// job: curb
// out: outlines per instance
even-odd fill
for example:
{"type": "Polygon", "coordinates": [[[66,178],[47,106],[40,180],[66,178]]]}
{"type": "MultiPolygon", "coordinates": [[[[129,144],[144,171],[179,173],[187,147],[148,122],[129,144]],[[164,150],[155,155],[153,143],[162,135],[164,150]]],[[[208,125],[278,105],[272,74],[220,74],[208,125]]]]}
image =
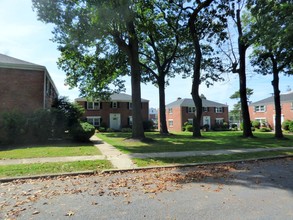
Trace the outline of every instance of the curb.
{"type": "Polygon", "coordinates": [[[45,178],[51,178],[65,176],[89,175],[91,175],[99,173],[104,174],[119,173],[123,173],[131,171],[138,171],[145,170],[171,168],[192,167],[192,166],[213,165],[221,164],[240,163],[249,162],[262,161],[279,159],[288,158],[293,158],[293,155],[283,155],[279,156],[267,157],[254,158],[239,160],[222,161],[216,162],[191,163],[185,164],[177,164],[161,166],[140,167],[124,169],[113,169],[103,170],[100,172],[92,170],[76,172],[65,173],[47,174],[42,175],[24,176],[15,177],[7,178],[0,178],[0,183],[10,182],[18,180],[38,179],[45,178]]]}

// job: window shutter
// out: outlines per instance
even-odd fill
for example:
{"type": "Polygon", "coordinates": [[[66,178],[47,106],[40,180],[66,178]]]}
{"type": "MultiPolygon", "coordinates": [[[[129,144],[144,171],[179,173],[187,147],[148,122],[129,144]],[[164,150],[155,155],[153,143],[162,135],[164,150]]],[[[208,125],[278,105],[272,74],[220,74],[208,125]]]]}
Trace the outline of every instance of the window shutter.
{"type": "Polygon", "coordinates": [[[110,102],[110,108],[112,108],[112,102],[110,102]]]}
{"type": "Polygon", "coordinates": [[[222,107],[222,112],[224,112],[224,107],[222,107]]]}
{"type": "Polygon", "coordinates": [[[216,112],[216,107],[214,107],[214,112],[216,112]]]}
{"type": "Polygon", "coordinates": [[[209,107],[207,107],[207,112],[209,112],[209,107]]]}
{"type": "Polygon", "coordinates": [[[188,107],[186,107],[186,113],[188,113],[188,107]]]}
{"type": "Polygon", "coordinates": [[[117,102],[117,108],[120,108],[120,102],[117,102]]]}
{"type": "MultiPolygon", "coordinates": [[[[128,110],[130,106],[130,102],[128,102],[127,108],[128,110]]],[[[128,120],[129,122],[129,117],[128,120]]]]}
{"type": "Polygon", "coordinates": [[[100,119],[100,123],[102,123],[102,116],[100,119]]]}
{"type": "Polygon", "coordinates": [[[102,109],[102,102],[100,102],[100,109],[102,109]]]}
{"type": "Polygon", "coordinates": [[[87,109],[87,102],[85,100],[84,104],[84,108],[87,109]]]}
{"type": "Polygon", "coordinates": [[[130,123],[130,118],[128,116],[127,120],[127,124],[129,127],[130,123]]]}

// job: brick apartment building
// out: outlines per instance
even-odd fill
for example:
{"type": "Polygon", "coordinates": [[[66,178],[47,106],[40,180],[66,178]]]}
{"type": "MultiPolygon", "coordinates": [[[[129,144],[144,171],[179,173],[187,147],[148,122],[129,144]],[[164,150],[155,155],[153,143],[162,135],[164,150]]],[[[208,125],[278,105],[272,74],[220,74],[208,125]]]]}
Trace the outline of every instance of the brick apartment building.
{"type": "MultiPolygon", "coordinates": [[[[185,98],[184,99],[178,98],[177,100],[167,105],[166,106],[166,116],[167,126],[169,131],[178,131],[176,132],[182,131],[183,126],[186,121],[192,124],[195,111],[195,106],[193,100],[185,98]]],[[[203,109],[202,117],[201,121],[201,125],[209,125],[209,128],[213,128],[216,124],[220,125],[227,121],[228,124],[228,107],[227,105],[211,101],[206,99],[202,99],[203,109]]]]}
{"type": "Polygon", "coordinates": [[[19,112],[27,113],[40,109],[50,108],[53,100],[58,96],[58,92],[46,68],[46,67],[21,60],[2,54],[0,54],[0,92],[1,96],[0,101],[0,114],[4,112],[18,111],[19,112]]]}
{"type": "MultiPolygon", "coordinates": [[[[84,116],[89,123],[93,124],[97,128],[101,126],[103,127],[107,127],[111,128],[115,130],[119,130],[125,127],[132,127],[132,96],[125,94],[121,93],[119,94],[115,94],[111,95],[109,101],[91,101],[84,98],[79,98],[75,99],[76,102],[85,108],[85,112],[84,116]]],[[[149,101],[141,98],[142,105],[141,106],[141,113],[144,121],[148,121],[148,117],[149,101]]]]}
{"type": "MultiPolygon", "coordinates": [[[[275,126],[275,112],[274,97],[272,96],[262,100],[252,103],[249,105],[249,109],[250,117],[251,121],[259,121],[259,122],[267,124],[269,127],[274,128],[275,126]]],[[[280,94],[281,104],[281,123],[285,120],[293,120],[293,91],[284,94],[280,94]]]]}

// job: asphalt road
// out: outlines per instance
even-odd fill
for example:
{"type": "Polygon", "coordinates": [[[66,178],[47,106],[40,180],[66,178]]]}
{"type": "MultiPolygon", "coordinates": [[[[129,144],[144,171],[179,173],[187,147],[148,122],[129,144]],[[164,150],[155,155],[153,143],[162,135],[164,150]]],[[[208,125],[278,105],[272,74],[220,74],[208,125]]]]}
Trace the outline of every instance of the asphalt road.
{"type": "Polygon", "coordinates": [[[63,177],[9,182],[0,184],[0,219],[138,219],[247,219],[293,219],[293,157],[289,158],[264,161],[179,168],[165,169],[108,174],[100,174],[88,176],[63,177]]]}

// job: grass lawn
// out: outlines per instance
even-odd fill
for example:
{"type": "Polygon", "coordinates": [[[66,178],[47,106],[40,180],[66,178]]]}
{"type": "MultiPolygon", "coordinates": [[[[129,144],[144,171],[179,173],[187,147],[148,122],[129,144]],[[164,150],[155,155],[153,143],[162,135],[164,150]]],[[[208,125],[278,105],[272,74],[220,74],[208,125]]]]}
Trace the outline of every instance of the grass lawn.
{"type": "Polygon", "coordinates": [[[50,174],[67,172],[71,172],[91,170],[100,171],[106,169],[111,169],[112,167],[111,163],[109,161],[105,160],[100,160],[96,161],[86,161],[68,162],[64,163],[60,162],[56,163],[29,164],[10,165],[0,166],[0,178],[7,177],[26,176],[42,174],[50,174]]]}
{"type": "Polygon", "coordinates": [[[255,138],[242,138],[242,132],[227,131],[229,132],[202,132],[203,138],[197,139],[192,138],[191,133],[189,132],[174,133],[173,135],[165,136],[160,135],[158,132],[146,132],[146,137],[153,139],[153,141],[147,142],[136,142],[126,140],[132,135],[129,133],[116,132],[110,133],[98,133],[97,136],[118,149],[127,154],[132,153],[166,152],[187,151],[213,150],[228,149],[251,148],[264,148],[287,147],[293,147],[293,135],[285,135],[287,140],[276,140],[273,133],[254,132],[255,138]]]}
{"type": "Polygon", "coordinates": [[[197,163],[212,162],[231,161],[235,160],[254,159],[266,157],[283,156],[293,156],[293,150],[289,150],[291,151],[278,151],[268,152],[246,153],[240,153],[227,155],[207,156],[197,156],[189,157],[167,158],[157,158],[137,159],[133,159],[134,163],[139,167],[155,166],[159,166],[175,164],[182,164],[197,163]]]}
{"type": "Polygon", "coordinates": [[[11,159],[32,158],[55,157],[70,156],[84,156],[97,155],[101,155],[101,152],[91,143],[75,144],[77,143],[63,143],[61,144],[45,145],[37,146],[13,147],[5,148],[1,148],[0,146],[0,159],[11,159]]]}

